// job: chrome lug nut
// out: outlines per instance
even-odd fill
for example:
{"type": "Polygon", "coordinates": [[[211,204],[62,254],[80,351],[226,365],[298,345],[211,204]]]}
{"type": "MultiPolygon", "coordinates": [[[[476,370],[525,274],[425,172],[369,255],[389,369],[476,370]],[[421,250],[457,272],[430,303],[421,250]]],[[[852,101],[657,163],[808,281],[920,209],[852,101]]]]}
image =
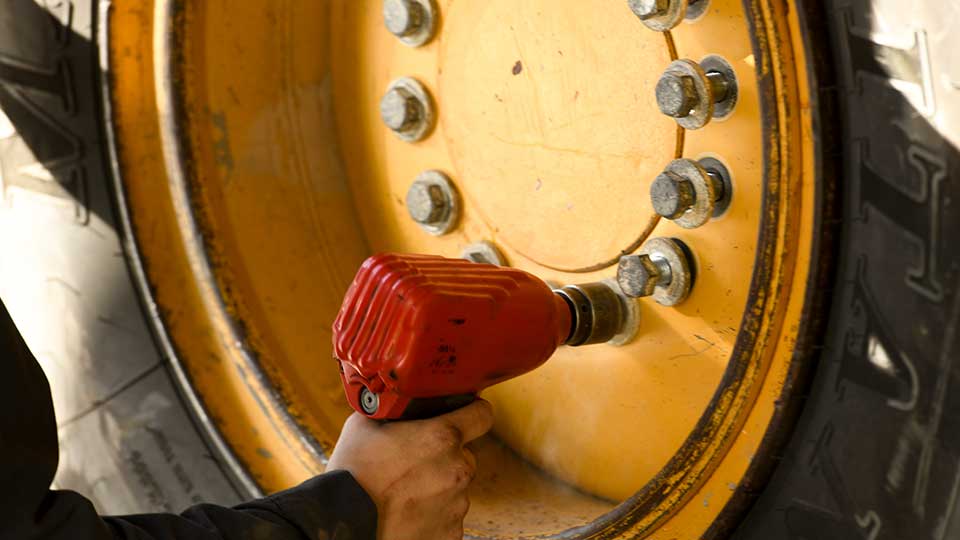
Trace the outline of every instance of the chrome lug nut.
{"type": "Polygon", "coordinates": [[[672,278],[671,270],[666,260],[662,258],[653,258],[645,253],[640,255],[628,255],[621,257],[617,271],[617,282],[624,294],[630,297],[644,297],[652,295],[658,285],[664,286],[669,284],[672,278]]]}
{"type": "Polygon", "coordinates": [[[694,206],[696,196],[694,187],[692,183],[672,171],[666,171],[658,175],[651,186],[650,193],[652,204],[655,211],[661,216],[668,219],[677,219],[694,206]]]}
{"type": "Polygon", "coordinates": [[[433,126],[434,119],[433,102],[426,90],[419,82],[411,78],[400,78],[391,83],[380,102],[380,111],[381,119],[387,127],[403,140],[413,142],[423,139],[433,126]]]}
{"type": "Polygon", "coordinates": [[[409,215],[416,222],[426,231],[434,235],[441,235],[450,231],[456,223],[459,216],[459,197],[455,187],[448,177],[440,171],[430,170],[420,174],[411,185],[406,195],[406,204],[409,215]]]}
{"type": "Polygon", "coordinates": [[[432,0],[384,0],[382,6],[384,25],[389,31],[407,45],[415,47],[422,45],[432,38],[436,23],[436,8],[432,0]]]}
{"type": "Polygon", "coordinates": [[[654,238],[647,241],[636,254],[621,257],[617,272],[617,282],[623,294],[633,298],[650,296],[661,305],[670,306],[676,305],[688,298],[693,282],[693,268],[688,248],[678,240],[667,238],[654,238]]]}
{"type": "Polygon", "coordinates": [[[668,65],[655,86],[655,95],[658,106],[662,113],[675,119],[680,126],[686,129],[699,129],[715,118],[724,118],[731,113],[737,99],[737,83],[732,67],[721,58],[711,55],[699,63],[686,59],[677,60],[668,65]]]}

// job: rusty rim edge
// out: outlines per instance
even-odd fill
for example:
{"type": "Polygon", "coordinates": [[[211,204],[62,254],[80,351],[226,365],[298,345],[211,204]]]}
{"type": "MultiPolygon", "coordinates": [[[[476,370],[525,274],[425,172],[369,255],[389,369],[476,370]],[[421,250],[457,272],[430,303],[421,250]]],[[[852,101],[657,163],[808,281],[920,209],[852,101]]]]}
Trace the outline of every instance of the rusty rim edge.
{"type": "Polygon", "coordinates": [[[128,195],[122,180],[113,115],[112,91],[113,83],[110,69],[109,26],[113,0],[99,0],[97,8],[97,45],[98,49],[97,80],[106,158],[110,172],[108,184],[112,192],[112,204],[119,227],[117,231],[124,254],[124,259],[135,288],[138,303],[147,321],[150,334],[162,357],[162,361],[178,384],[172,385],[185,404],[190,418],[214,455],[214,462],[225,474],[234,489],[241,498],[261,498],[264,493],[225,440],[193,386],[191,378],[181,361],[172,340],[165,327],[162,314],[155,299],[154,290],[147,277],[146,262],[141,253],[130,212],[128,195]]]}
{"type": "MultiPolygon", "coordinates": [[[[790,367],[779,398],[780,402],[756,452],[757,459],[751,462],[739,487],[703,537],[709,540],[728,537],[747,515],[774,473],[782,451],[791,439],[819,362],[819,355],[829,318],[830,292],[836,277],[835,272],[839,248],[838,237],[840,230],[840,194],[836,186],[841,162],[838,158],[839,132],[830,123],[836,104],[831,88],[834,77],[833,57],[826,41],[814,39],[823,29],[824,24],[817,24],[813,21],[824,21],[823,8],[818,2],[800,0],[796,8],[806,64],[807,85],[810,89],[811,121],[814,136],[812,140],[815,173],[814,228],[822,233],[813,235],[812,255],[798,337],[790,367]]],[[[744,0],[745,5],[757,0],[744,0]]]]}
{"type": "Polygon", "coordinates": [[[295,435],[297,442],[286,436],[282,438],[289,447],[295,441],[310,455],[314,463],[302,462],[307,470],[314,469],[316,463],[326,464],[327,458],[322,446],[289,410],[290,403],[272,377],[262,367],[255,352],[248,345],[245,324],[231,314],[233,305],[221,276],[211,258],[210,246],[214,245],[210,230],[203,226],[204,212],[202,202],[197,200],[202,196],[202,187],[195,169],[188,135],[191,131],[189,114],[183,105],[190,101],[185,97],[187,90],[184,82],[188,78],[181,70],[186,66],[184,48],[188,45],[185,13],[188,0],[156,0],[155,18],[159,23],[154,32],[155,70],[158,74],[157,102],[161,126],[160,130],[166,170],[172,186],[170,191],[174,206],[182,210],[178,216],[181,226],[190,233],[182,236],[185,248],[201,287],[214,302],[211,315],[224,323],[230,334],[230,341],[239,353],[243,365],[260,388],[247,387],[273,415],[268,414],[272,423],[274,414],[283,426],[277,426],[279,432],[295,435]]]}
{"type": "MultiPolygon", "coordinates": [[[[155,72],[162,75],[156,89],[161,129],[165,168],[170,179],[171,195],[175,205],[192,211],[184,212],[178,218],[190,235],[182,235],[185,250],[193,260],[193,271],[203,275],[196,282],[206,289],[207,297],[214,299],[214,305],[208,306],[228,331],[245,368],[260,389],[247,388],[257,394],[272,423],[279,419],[278,432],[295,433],[299,445],[319,463],[327,462],[322,447],[286,408],[286,401],[245,344],[243,326],[231,317],[206,251],[207,237],[195,221],[194,208],[188,179],[196,172],[189,168],[189,147],[181,142],[187,131],[185,112],[182,107],[182,74],[177,71],[182,53],[182,34],[183,0],[157,0],[154,9],[154,48],[161,53],[156,55],[155,72]]],[[[194,389],[190,375],[166,329],[164,315],[157,303],[147,273],[147,264],[135,239],[135,232],[119,167],[114,125],[111,117],[108,33],[109,26],[104,24],[98,36],[101,49],[101,98],[117,211],[122,227],[125,257],[135,282],[153,334],[169,364],[192,413],[219,459],[229,467],[229,475],[248,497],[259,497],[265,495],[246,466],[226,441],[206,407],[202,398],[194,389]]],[[[111,0],[100,0],[105,15],[109,12],[111,0]]],[[[284,441],[289,445],[294,442],[284,436],[284,441]]]]}

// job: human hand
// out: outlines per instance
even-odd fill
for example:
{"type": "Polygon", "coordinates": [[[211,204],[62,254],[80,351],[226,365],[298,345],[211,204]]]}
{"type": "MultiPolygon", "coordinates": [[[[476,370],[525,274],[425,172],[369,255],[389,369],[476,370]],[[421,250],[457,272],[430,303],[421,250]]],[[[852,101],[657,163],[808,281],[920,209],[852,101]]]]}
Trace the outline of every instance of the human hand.
{"type": "Polygon", "coordinates": [[[378,540],[460,540],[463,536],[463,520],[469,508],[467,489],[475,475],[477,462],[475,455],[463,445],[489,432],[493,422],[492,406],[484,400],[478,398],[474,403],[444,415],[424,420],[378,423],[356,413],[347,419],[326,470],[348,470],[376,503],[379,515],[378,540]]]}

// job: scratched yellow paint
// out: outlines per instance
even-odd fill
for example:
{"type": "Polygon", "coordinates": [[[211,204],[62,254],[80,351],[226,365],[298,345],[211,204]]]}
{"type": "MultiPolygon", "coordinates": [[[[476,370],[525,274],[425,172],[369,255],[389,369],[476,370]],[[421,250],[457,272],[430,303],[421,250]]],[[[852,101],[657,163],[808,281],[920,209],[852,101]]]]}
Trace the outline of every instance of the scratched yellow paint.
{"type": "Polygon", "coordinates": [[[482,466],[467,524],[472,532],[501,538],[554,533],[592,521],[638,491],[666,466],[700,420],[728,365],[746,311],[763,207],[762,182],[782,186],[775,277],[761,292],[776,301],[756,310],[763,321],[744,388],[722,394],[720,404],[729,417],[709,421],[724,436],[701,442],[702,457],[669,477],[675,488],[648,516],[639,516],[622,532],[643,535],[656,530],[682,538],[699,538],[734,492],[760,442],[789,367],[811,248],[814,175],[808,116],[787,114],[808,98],[791,56],[798,23],[765,3],[712,0],[706,16],[671,33],[680,58],[719,54],[732,63],[740,82],[740,102],[733,117],[687,134],[678,148],[675,126],[655,110],[652,87],[671,56],[665,36],[647,30],[622,1],[598,4],[574,0],[442,0],[439,36],[422,48],[405,47],[383,29],[378,1],[188,2],[175,20],[165,20],[164,0],[153,7],[116,1],[110,15],[110,63],[119,159],[138,244],[166,330],[203,404],[234,453],[264,490],[279,490],[321,470],[347,410],[330,353],[329,328],[345,286],[365,254],[383,249],[458,255],[465,245],[483,239],[497,242],[511,264],[561,284],[611,278],[613,267],[584,273],[566,271],[609,260],[640,235],[652,217],[647,192],[654,176],[674,155],[719,157],[732,170],[735,195],[727,214],[697,230],[684,230],[663,219],[653,235],[679,237],[695,251],[698,275],[693,295],[677,309],[641,302],[642,333],[630,346],[563,349],[542,369],[489,390],[497,411],[496,438],[478,446],[482,466]],[[447,171],[466,202],[461,225],[443,238],[427,235],[405,215],[404,192],[418,172],[430,168],[447,171]],[[195,207],[170,184],[171,134],[163,130],[165,87],[156,57],[164,55],[164,31],[171,23],[182,29],[179,99],[184,99],[185,140],[192,154],[187,177],[195,207]],[[380,124],[377,104],[388,83],[401,75],[422,81],[438,102],[438,126],[424,142],[401,142],[380,124]],[[756,70],[777,72],[782,106],[778,168],[764,176],[765,159],[756,70]],[[748,15],[776,37],[774,63],[757,65],[748,32],[748,15]],[[205,253],[185,226],[193,222],[206,234],[205,253]],[[206,264],[211,263],[217,281],[203,283],[206,264]],[[249,358],[262,367],[267,379],[258,378],[249,358]]]}

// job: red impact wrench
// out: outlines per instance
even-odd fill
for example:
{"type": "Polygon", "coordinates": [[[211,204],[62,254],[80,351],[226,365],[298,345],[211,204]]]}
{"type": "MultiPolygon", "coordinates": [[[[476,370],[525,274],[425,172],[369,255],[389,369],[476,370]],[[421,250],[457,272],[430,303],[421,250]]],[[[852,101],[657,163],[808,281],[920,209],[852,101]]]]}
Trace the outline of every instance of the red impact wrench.
{"type": "Polygon", "coordinates": [[[379,254],[364,261],[348,291],[333,326],[333,346],[348,401],[355,410],[371,418],[384,420],[423,418],[447,412],[472,402],[482,389],[533,370],[545,362],[559,346],[627,342],[637,330],[637,302],[623,294],[618,284],[602,282],[567,286],[555,290],[539,278],[521,270],[435,256],[419,255],[379,254]]]}

